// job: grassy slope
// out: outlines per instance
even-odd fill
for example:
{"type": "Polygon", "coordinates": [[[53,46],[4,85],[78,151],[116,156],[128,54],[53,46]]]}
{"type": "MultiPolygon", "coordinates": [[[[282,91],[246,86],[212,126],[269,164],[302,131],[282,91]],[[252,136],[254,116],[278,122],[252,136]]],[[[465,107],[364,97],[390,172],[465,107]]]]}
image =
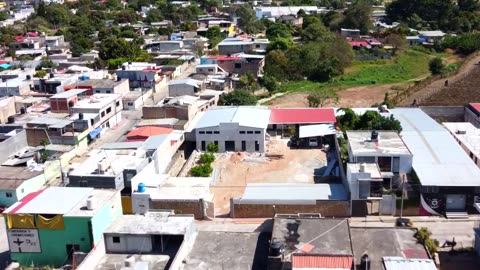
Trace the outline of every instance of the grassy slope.
{"type": "Polygon", "coordinates": [[[333,87],[341,89],[358,86],[399,83],[429,75],[428,62],[434,56],[412,50],[407,50],[395,59],[386,60],[364,61],[356,61],[347,69],[345,74],[336,78],[333,82],[325,83],[317,83],[309,81],[298,81],[285,83],[281,88],[280,92],[307,92],[326,87],[333,87]]]}

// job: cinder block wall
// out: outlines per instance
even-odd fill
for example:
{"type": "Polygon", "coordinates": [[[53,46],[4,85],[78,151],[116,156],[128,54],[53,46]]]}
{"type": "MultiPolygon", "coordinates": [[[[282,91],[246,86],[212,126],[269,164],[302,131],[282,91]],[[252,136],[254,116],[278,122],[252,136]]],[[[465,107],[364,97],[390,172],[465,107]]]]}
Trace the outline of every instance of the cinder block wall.
{"type": "Polygon", "coordinates": [[[166,210],[166,209],[170,210],[174,210],[176,214],[193,214],[195,219],[203,219],[205,218],[203,214],[202,205],[202,201],[198,200],[193,201],[167,200],[154,200],[156,201],[151,201],[150,205],[150,209],[160,210],[158,209],[166,210]]]}
{"type": "MultiPolygon", "coordinates": [[[[317,201],[316,205],[283,205],[275,204],[275,210],[276,214],[318,213],[322,215],[322,217],[349,217],[349,201],[317,201]]],[[[269,204],[233,204],[233,212],[231,212],[232,218],[260,218],[273,217],[275,213],[274,212],[273,205],[269,204]]]]}

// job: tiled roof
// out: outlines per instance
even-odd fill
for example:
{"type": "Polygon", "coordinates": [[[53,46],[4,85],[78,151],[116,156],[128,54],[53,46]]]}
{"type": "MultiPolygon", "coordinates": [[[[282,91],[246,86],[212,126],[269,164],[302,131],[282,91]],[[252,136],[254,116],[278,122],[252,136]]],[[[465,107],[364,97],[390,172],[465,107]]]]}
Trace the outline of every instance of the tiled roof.
{"type": "Polygon", "coordinates": [[[353,256],[344,256],[312,255],[294,254],[292,257],[292,263],[293,269],[300,268],[324,268],[345,269],[351,269],[353,262],[353,256]]]}

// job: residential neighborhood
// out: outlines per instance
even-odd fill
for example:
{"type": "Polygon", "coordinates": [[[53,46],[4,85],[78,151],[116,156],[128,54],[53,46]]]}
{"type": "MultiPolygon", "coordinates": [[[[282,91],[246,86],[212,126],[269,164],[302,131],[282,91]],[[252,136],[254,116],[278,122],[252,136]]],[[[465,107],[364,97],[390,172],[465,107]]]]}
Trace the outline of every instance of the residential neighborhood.
{"type": "Polygon", "coordinates": [[[0,0],[0,269],[15,270],[225,270],[328,270],[480,270],[480,151],[480,80],[480,2],[476,0],[355,0],[248,1],[68,0],[0,0]]]}

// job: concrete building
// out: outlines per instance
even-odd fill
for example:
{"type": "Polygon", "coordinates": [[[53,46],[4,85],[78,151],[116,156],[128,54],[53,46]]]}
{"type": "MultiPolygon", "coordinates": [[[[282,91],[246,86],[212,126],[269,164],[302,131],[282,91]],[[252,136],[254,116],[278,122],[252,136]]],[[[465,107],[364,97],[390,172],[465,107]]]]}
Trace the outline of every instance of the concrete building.
{"type": "Polygon", "coordinates": [[[45,142],[52,144],[74,145],[79,146],[85,145],[86,147],[88,132],[84,129],[80,130],[78,126],[74,128],[74,121],[67,118],[41,117],[37,117],[27,122],[25,130],[26,131],[27,141],[29,146],[38,146],[45,142]]]}
{"type": "Polygon", "coordinates": [[[169,97],[175,97],[188,95],[190,96],[194,96],[202,89],[200,84],[196,80],[190,79],[185,79],[183,80],[174,80],[169,83],[168,89],[169,97]]]}
{"type": "Polygon", "coordinates": [[[105,270],[114,269],[122,266],[140,269],[180,269],[186,257],[192,248],[198,233],[195,226],[193,217],[188,215],[176,215],[170,212],[151,212],[144,215],[127,215],[119,217],[104,233],[104,246],[94,251],[88,255],[76,269],[81,270],[105,270]]]}
{"type": "Polygon", "coordinates": [[[130,88],[137,88],[154,89],[154,92],[160,91],[161,88],[167,84],[166,80],[162,73],[162,69],[155,64],[142,62],[129,62],[123,64],[121,68],[116,71],[116,74],[119,79],[128,79],[129,81],[130,88]]]}
{"type": "Polygon", "coordinates": [[[477,128],[480,128],[480,103],[471,103],[466,106],[465,107],[465,121],[468,122],[469,122],[477,128]]]}
{"type": "Polygon", "coordinates": [[[31,86],[33,85],[33,81],[31,79],[23,77],[19,77],[11,79],[7,79],[4,81],[0,82],[0,97],[19,96],[26,95],[31,92],[31,86]]]}
{"type": "Polygon", "coordinates": [[[235,38],[227,38],[218,44],[218,51],[220,55],[231,55],[239,53],[245,53],[247,54],[251,52],[261,53],[265,53],[269,43],[269,39],[258,39],[247,37],[244,38],[240,37],[235,38]]]}
{"type": "Polygon", "coordinates": [[[19,125],[14,125],[8,124],[10,125],[0,125],[0,164],[2,164],[9,159],[9,157],[22,150],[28,146],[26,133],[23,129],[23,126],[19,125]]]}
{"type": "Polygon", "coordinates": [[[262,76],[263,74],[264,60],[265,56],[261,55],[255,55],[240,53],[241,54],[230,55],[232,56],[225,55],[209,56],[205,56],[200,59],[200,64],[216,64],[223,70],[228,73],[232,73],[237,74],[240,76],[250,72],[256,77],[262,76]]]}
{"type": "Polygon", "coordinates": [[[143,106],[148,99],[153,99],[153,90],[149,89],[146,91],[142,88],[143,89],[130,91],[124,95],[123,96],[122,100],[123,102],[123,106],[125,110],[136,110],[143,106]]]}
{"type": "Polygon", "coordinates": [[[129,93],[130,91],[129,83],[128,79],[122,79],[118,80],[112,79],[88,79],[90,80],[79,81],[74,84],[70,85],[67,89],[71,87],[79,89],[87,89],[86,94],[90,96],[94,94],[117,94],[123,96],[129,93]]]}
{"type": "Polygon", "coordinates": [[[354,269],[354,255],[351,244],[350,231],[349,225],[346,219],[327,219],[316,217],[312,214],[311,216],[287,215],[278,216],[273,219],[272,237],[270,243],[270,253],[268,257],[268,270],[293,269],[338,269],[345,270],[354,269]]]}
{"type": "Polygon", "coordinates": [[[467,122],[445,122],[441,124],[443,124],[468,155],[477,166],[480,167],[480,129],[476,127],[471,123],[467,122]]]}
{"type": "Polygon", "coordinates": [[[116,126],[121,120],[121,112],[123,109],[123,105],[121,96],[114,94],[95,94],[88,98],[78,101],[72,109],[73,113],[83,114],[83,116],[90,114],[94,114],[96,115],[91,126],[95,129],[99,127],[104,128],[108,128],[116,126]]]}
{"type": "Polygon", "coordinates": [[[0,98],[0,124],[3,123],[9,123],[8,118],[16,114],[15,99],[15,97],[7,97],[3,98],[0,98]]]}
{"type": "Polygon", "coordinates": [[[71,264],[71,260],[73,253],[78,251],[88,253],[102,240],[103,233],[122,212],[119,192],[112,190],[95,190],[91,188],[50,187],[50,188],[31,193],[5,211],[8,238],[12,260],[17,262],[22,266],[49,266],[60,267],[67,264],[71,264]]]}
{"type": "Polygon", "coordinates": [[[78,101],[80,96],[85,94],[86,90],[82,89],[75,89],[57,94],[54,95],[50,97],[50,103],[51,111],[57,113],[70,113],[72,109],[78,101]]]}
{"type": "Polygon", "coordinates": [[[269,121],[271,111],[264,107],[250,107],[246,106],[234,107],[225,106],[212,108],[205,113],[194,127],[195,138],[196,142],[196,149],[204,151],[209,143],[218,144],[219,152],[232,151],[265,152],[265,141],[266,131],[269,121]]]}
{"type": "Polygon", "coordinates": [[[322,9],[321,9],[316,6],[284,6],[286,7],[280,6],[258,6],[260,7],[255,7],[255,12],[257,19],[268,18],[277,18],[286,15],[297,15],[300,10],[302,10],[306,12],[304,13],[311,14],[315,14],[319,13],[322,9]]]}
{"type": "Polygon", "coordinates": [[[421,185],[421,196],[420,215],[440,215],[446,213],[447,216],[462,215],[466,212],[476,211],[474,207],[475,196],[480,196],[480,170],[465,151],[461,147],[448,130],[427,115],[421,109],[392,109],[391,113],[400,121],[403,129],[402,138],[406,145],[413,155],[413,168],[421,185]]]}
{"type": "Polygon", "coordinates": [[[22,166],[18,167],[12,166],[0,166],[0,207],[9,207],[25,197],[26,196],[31,193],[39,190],[43,187],[46,182],[46,179],[43,171],[36,171],[30,168],[22,166]]]}

